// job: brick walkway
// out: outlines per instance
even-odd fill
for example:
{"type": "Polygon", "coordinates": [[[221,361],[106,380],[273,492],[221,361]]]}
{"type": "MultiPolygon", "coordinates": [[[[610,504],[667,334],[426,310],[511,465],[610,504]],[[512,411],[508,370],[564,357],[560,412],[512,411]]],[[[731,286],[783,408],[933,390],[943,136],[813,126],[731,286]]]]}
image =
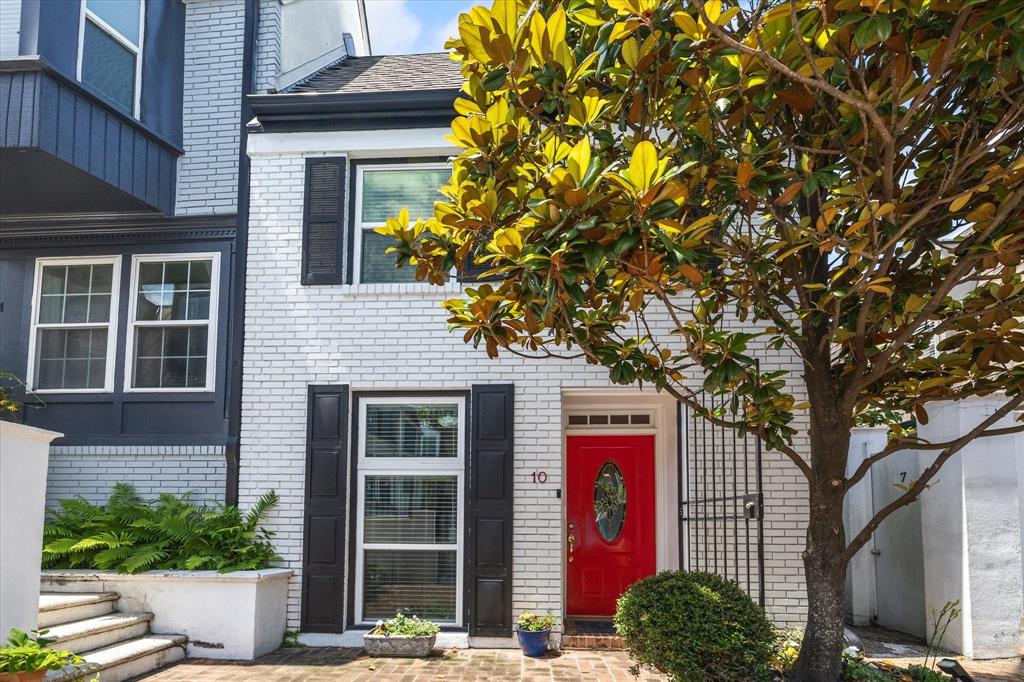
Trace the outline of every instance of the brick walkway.
{"type": "MultiPolygon", "coordinates": [[[[597,682],[628,682],[636,679],[627,671],[632,662],[623,651],[569,651],[539,659],[527,659],[517,650],[478,649],[451,651],[425,659],[370,659],[357,649],[309,648],[280,649],[251,662],[231,662],[191,659],[137,679],[152,682],[319,682],[351,681],[398,682],[456,681],[501,682],[508,680],[538,681],[545,680],[587,680],[597,682]]],[[[651,681],[662,680],[660,676],[646,672],[638,679],[651,681]]]]}
{"type": "MultiPolygon", "coordinates": [[[[474,649],[444,652],[429,659],[370,659],[358,649],[323,648],[310,647],[281,649],[250,662],[232,662],[192,659],[135,679],[150,682],[321,682],[350,681],[411,682],[452,681],[503,682],[508,680],[539,681],[586,680],[596,682],[629,682],[636,679],[627,672],[631,662],[624,651],[569,651],[539,659],[524,658],[517,650],[474,649]]],[[[991,662],[964,662],[978,682],[1024,682],[1024,669],[1019,661],[995,661],[991,662]]],[[[649,681],[664,679],[645,671],[639,679],[649,681]]],[[[905,666],[920,659],[887,659],[905,666]]]]}

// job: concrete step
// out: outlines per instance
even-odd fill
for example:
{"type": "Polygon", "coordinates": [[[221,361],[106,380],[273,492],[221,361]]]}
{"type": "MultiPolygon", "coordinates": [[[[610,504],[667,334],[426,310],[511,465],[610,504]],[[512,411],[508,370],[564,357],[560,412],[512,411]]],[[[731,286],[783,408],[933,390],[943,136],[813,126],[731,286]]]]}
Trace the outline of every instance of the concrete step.
{"type": "Polygon", "coordinates": [[[184,659],[186,655],[186,637],[182,635],[163,635],[151,634],[121,642],[87,652],[83,655],[88,666],[81,669],[67,669],[48,673],[45,682],[69,682],[73,680],[91,680],[97,676],[104,682],[121,682],[184,659]]]}
{"type": "Polygon", "coordinates": [[[58,625],[109,614],[115,610],[119,596],[117,592],[87,593],[41,592],[39,599],[38,628],[43,629],[58,625]]]}
{"type": "Polygon", "coordinates": [[[52,640],[51,647],[70,651],[80,654],[145,635],[149,632],[149,624],[153,617],[152,613],[124,613],[117,612],[59,625],[49,628],[46,638],[52,640]]]}

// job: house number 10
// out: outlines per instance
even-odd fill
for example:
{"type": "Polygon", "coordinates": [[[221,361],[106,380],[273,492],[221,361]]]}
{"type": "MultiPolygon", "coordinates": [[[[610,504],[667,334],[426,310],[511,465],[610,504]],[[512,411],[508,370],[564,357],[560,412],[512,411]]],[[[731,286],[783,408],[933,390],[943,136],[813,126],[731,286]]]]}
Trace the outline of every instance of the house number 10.
{"type": "Polygon", "coordinates": [[[538,483],[543,484],[548,481],[548,475],[546,471],[533,471],[531,474],[534,484],[538,483]]]}

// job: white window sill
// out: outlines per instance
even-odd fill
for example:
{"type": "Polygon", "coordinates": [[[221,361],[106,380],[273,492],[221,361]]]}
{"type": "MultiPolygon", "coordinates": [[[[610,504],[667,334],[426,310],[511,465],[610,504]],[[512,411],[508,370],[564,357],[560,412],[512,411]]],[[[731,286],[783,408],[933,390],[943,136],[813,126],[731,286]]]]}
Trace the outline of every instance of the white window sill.
{"type": "Polygon", "coordinates": [[[342,294],[351,296],[374,295],[388,295],[415,296],[425,298],[434,298],[449,297],[453,295],[461,295],[464,290],[464,284],[454,281],[438,286],[420,282],[408,283],[373,283],[337,285],[337,291],[342,294]]]}

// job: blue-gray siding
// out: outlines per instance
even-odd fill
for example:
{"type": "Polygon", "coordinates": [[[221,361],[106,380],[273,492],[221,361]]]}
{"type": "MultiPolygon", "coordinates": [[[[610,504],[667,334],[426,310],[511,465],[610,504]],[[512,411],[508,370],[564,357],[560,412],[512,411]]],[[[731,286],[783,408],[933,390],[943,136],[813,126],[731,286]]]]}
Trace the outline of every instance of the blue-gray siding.
{"type": "Polygon", "coordinates": [[[0,148],[40,149],[164,213],[171,214],[174,203],[177,151],[154,134],[122,115],[116,113],[74,84],[46,70],[0,70],[0,148]]]}
{"type": "Polygon", "coordinates": [[[225,445],[228,439],[225,406],[226,383],[228,378],[228,323],[232,310],[231,276],[233,269],[233,217],[228,217],[222,230],[204,230],[208,238],[200,239],[186,231],[179,235],[110,235],[98,240],[85,234],[24,246],[10,240],[0,240],[0,328],[2,335],[0,346],[0,370],[25,379],[30,361],[28,343],[30,327],[35,260],[39,257],[96,256],[121,255],[120,286],[113,391],[109,393],[45,393],[41,397],[46,407],[25,410],[26,423],[59,431],[67,435],[57,443],[70,445],[131,444],[194,444],[225,445]],[[192,393],[124,392],[130,273],[133,254],[199,252],[221,253],[215,381],[213,391],[192,393]]]}
{"type": "MultiPolygon", "coordinates": [[[[145,3],[140,119],[145,126],[175,146],[182,146],[182,103],[184,58],[185,4],[180,0],[157,0],[145,3]]],[[[19,54],[25,56],[38,56],[57,73],[70,80],[77,79],[79,27],[81,19],[81,0],[22,0],[19,54]]],[[[99,93],[92,94],[103,100],[99,93]]]]}

